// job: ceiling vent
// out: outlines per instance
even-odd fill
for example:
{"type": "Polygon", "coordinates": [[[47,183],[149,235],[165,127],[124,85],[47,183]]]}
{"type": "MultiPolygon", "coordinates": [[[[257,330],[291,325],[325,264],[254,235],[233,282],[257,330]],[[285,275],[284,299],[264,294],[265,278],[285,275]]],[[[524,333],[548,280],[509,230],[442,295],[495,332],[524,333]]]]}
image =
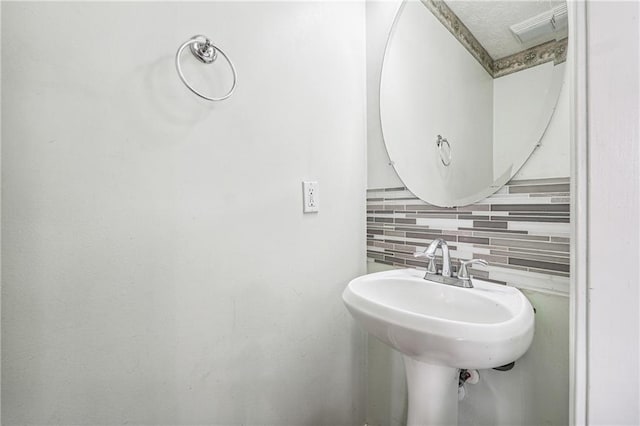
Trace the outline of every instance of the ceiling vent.
{"type": "Polygon", "coordinates": [[[568,17],[567,6],[566,3],[548,11],[511,26],[510,29],[518,41],[523,44],[549,35],[566,29],[568,25],[568,17]]]}

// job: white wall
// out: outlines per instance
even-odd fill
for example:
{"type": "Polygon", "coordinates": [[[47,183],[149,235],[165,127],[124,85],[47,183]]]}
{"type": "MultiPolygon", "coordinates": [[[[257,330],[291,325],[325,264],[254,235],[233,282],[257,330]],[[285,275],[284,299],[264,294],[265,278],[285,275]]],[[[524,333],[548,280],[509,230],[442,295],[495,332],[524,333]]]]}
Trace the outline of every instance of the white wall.
{"type": "MultiPolygon", "coordinates": [[[[365,272],[365,49],[364,5],[355,3],[6,3],[2,3],[2,214],[3,218],[2,357],[2,424],[241,424],[352,425],[364,423],[365,336],[353,323],[339,297],[348,280],[365,272]],[[234,60],[239,74],[239,88],[229,101],[213,105],[199,100],[178,81],[172,58],[181,42],[197,33],[210,34],[234,60]],[[301,180],[319,180],[322,205],[318,215],[301,214],[301,180]]],[[[224,88],[206,77],[223,79],[226,73],[198,66],[188,69],[209,91],[224,88]]]]}
{"type": "MultiPolygon", "coordinates": [[[[535,179],[571,176],[570,163],[570,128],[570,92],[571,86],[568,73],[567,73],[558,98],[557,105],[549,122],[546,132],[540,141],[540,145],[533,151],[523,166],[516,174],[513,179],[535,179]]],[[[566,73],[566,63],[563,67],[566,73]]]]}
{"type": "Polygon", "coordinates": [[[587,241],[588,247],[587,281],[588,295],[588,383],[587,416],[590,425],[640,425],[640,288],[639,284],[640,232],[640,81],[640,5],[636,2],[588,2],[587,7],[587,55],[588,143],[587,150],[588,164],[586,168],[588,175],[587,189],[588,193],[587,241]]]}
{"type": "Polygon", "coordinates": [[[551,62],[507,75],[494,80],[494,130],[493,161],[495,177],[501,176],[511,167],[519,167],[514,163],[514,159],[521,161],[529,157],[525,165],[514,178],[519,179],[566,177],[570,175],[570,153],[568,117],[569,112],[568,91],[563,83],[566,72],[566,63],[555,65],[551,62]],[[533,154],[529,155],[539,141],[541,145],[535,149],[533,154]],[[549,132],[539,139],[545,132],[549,132]]]}

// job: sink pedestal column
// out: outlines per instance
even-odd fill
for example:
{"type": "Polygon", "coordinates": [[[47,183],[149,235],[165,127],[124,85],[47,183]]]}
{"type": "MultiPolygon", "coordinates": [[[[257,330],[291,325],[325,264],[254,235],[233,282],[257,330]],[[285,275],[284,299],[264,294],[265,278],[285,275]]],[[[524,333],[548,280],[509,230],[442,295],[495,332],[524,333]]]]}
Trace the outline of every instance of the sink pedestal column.
{"type": "Polygon", "coordinates": [[[456,426],[458,422],[458,386],[459,370],[456,368],[431,364],[419,361],[405,355],[404,360],[408,390],[408,407],[407,426],[456,426]]]}

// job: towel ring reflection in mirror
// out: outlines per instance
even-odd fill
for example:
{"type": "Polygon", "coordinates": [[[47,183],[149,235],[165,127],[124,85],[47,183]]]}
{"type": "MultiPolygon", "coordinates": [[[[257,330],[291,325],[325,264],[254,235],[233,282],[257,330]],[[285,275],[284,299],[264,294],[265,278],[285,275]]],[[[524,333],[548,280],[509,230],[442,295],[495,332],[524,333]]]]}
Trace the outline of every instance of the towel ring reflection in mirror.
{"type": "Polygon", "coordinates": [[[234,65],[225,52],[213,44],[209,38],[201,35],[196,35],[181,45],[176,53],[175,62],[176,69],[181,80],[190,91],[202,98],[209,101],[220,101],[229,98],[233,93],[237,84],[237,73],[234,65]],[[211,97],[203,94],[192,87],[186,79],[181,68],[180,59],[183,51],[188,45],[191,52],[200,62],[207,64],[212,64],[218,57],[218,53],[223,56],[228,63],[233,74],[233,81],[231,89],[223,96],[219,97],[211,97]]]}
{"type": "Polygon", "coordinates": [[[443,165],[447,167],[451,164],[452,158],[452,151],[451,146],[447,139],[442,137],[441,135],[437,135],[437,139],[436,143],[438,148],[440,158],[443,165]],[[445,147],[446,144],[446,149],[445,147]]]}

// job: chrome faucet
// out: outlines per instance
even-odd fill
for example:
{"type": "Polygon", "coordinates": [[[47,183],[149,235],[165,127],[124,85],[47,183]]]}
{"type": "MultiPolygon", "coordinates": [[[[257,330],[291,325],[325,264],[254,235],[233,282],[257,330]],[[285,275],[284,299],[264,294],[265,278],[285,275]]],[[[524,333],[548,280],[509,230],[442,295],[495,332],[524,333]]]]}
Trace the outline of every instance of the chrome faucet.
{"type": "Polygon", "coordinates": [[[427,269],[427,273],[425,277],[426,280],[429,275],[433,275],[437,274],[437,269],[435,260],[436,256],[435,253],[439,246],[442,250],[443,264],[441,275],[444,277],[451,277],[451,263],[448,245],[444,239],[438,238],[433,241],[423,252],[418,252],[414,254],[414,257],[425,257],[430,260],[427,269]]]}
{"type": "Polygon", "coordinates": [[[488,262],[480,259],[472,259],[468,261],[460,260],[460,267],[456,278],[451,276],[451,264],[449,248],[445,240],[441,238],[435,240],[422,252],[413,253],[415,258],[426,257],[429,261],[424,279],[440,283],[467,288],[473,288],[471,277],[467,268],[474,264],[480,264],[488,267],[488,262]],[[441,274],[438,274],[436,263],[436,252],[439,246],[442,250],[443,264],[441,274]]]}

